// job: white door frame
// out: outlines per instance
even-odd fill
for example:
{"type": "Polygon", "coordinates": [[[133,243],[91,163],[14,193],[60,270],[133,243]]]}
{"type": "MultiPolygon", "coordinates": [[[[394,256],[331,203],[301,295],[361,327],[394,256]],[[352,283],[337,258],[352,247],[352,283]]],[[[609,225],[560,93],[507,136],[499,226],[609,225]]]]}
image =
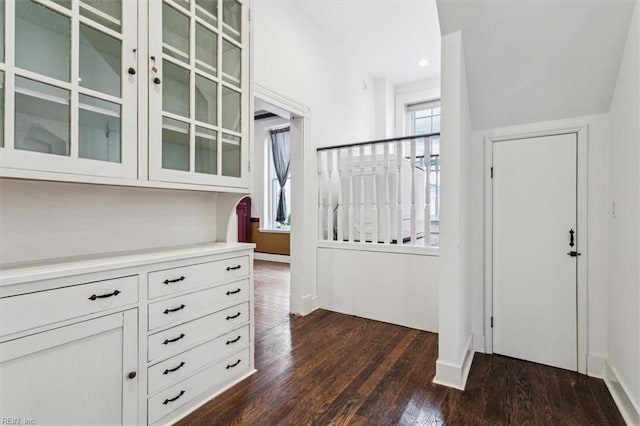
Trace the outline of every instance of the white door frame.
{"type": "MultiPolygon", "coordinates": [[[[290,235],[290,245],[291,249],[290,258],[291,271],[290,280],[290,313],[305,315],[316,309],[317,299],[316,258],[314,244],[317,240],[317,182],[312,178],[316,176],[315,150],[312,149],[310,136],[311,110],[303,104],[281,95],[259,84],[255,84],[254,97],[289,112],[291,116],[291,130],[290,134],[291,146],[291,191],[293,195],[291,208],[292,217],[290,235]]],[[[255,109],[252,100],[251,110],[255,109]]],[[[253,122],[251,128],[253,132],[253,122]]]]}
{"type": "MultiPolygon", "coordinates": [[[[485,353],[493,354],[493,330],[491,326],[491,319],[493,310],[493,190],[491,172],[493,165],[493,143],[503,141],[564,134],[577,134],[578,145],[577,150],[577,166],[578,174],[577,207],[578,211],[577,226],[577,241],[581,255],[578,259],[577,274],[577,336],[578,372],[587,375],[588,334],[588,268],[587,225],[588,213],[587,209],[588,159],[588,125],[523,133],[508,133],[485,137],[485,273],[485,304],[484,309],[485,353]]],[[[494,171],[499,174],[499,169],[494,171]]]]}

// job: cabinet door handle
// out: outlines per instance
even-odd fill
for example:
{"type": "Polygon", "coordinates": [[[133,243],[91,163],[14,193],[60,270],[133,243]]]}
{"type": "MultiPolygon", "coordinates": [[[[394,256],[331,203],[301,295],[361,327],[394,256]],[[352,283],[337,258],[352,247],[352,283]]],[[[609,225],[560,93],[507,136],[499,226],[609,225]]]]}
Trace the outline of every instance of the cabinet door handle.
{"type": "Polygon", "coordinates": [[[107,294],[100,295],[96,295],[94,294],[87,299],[95,301],[97,299],[110,298],[108,297],[116,296],[121,293],[119,290],[115,290],[114,292],[107,294]]]}
{"type": "Polygon", "coordinates": [[[169,314],[170,313],[179,311],[185,308],[187,306],[183,304],[182,303],[179,307],[172,309],[164,309],[166,310],[162,312],[165,314],[169,314]]]}
{"type": "Polygon", "coordinates": [[[155,77],[153,80],[154,84],[159,85],[161,84],[161,79],[159,77],[155,77]]]}
{"type": "Polygon", "coordinates": [[[226,294],[228,296],[234,294],[240,293],[241,291],[241,290],[239,287],[237,290],[231,291],[227,291],[226,294]]]}
{"type": "Polygon", "coordinates": [[[174,283],[182,281],[186,279],[185,275],[180,277],[175,279],[169,280],[170,279],[166,279],[164,282],[165,285],[172,283],[174,283]]]}
{"type": "Polygon", "coordinates": [[[172,369],[164,369],[166,370],[162,373],[165,375],[166,375],[171,372],[174,372],[178,370],[183,367],[186,363],[185,362],[181,362],[178,366],[172,369]]]}
{"type": "Polygon", "coordinates": [[[232,316],[227,316],[226,319],[227,320],[238,318],[241,314],[241,312],[238,312],[238,313],[232,316]]]}
{"type": "Polygon", "coordinates": [[[185,337],[186,335],[183,333],[181,333],[177,338],[171,339],[167,339],[162,343],[166,345],[169,343],[172,343],[177,341],[185,337]]]}
{"type": "Polygon", "coordinates": [[[128,74],[130,75],[134,75],[136,74],[136,70],[132,67],[129,67],[128,70],[128,74]]]}
{"type": "Polygon", "coordinates": [[[232,340],[228,340],[226,341],[226,345],[228,345],[238,342],[241,338],[241,336],[236,336],[238,337],[232,340]]]}
{"type": "Polygon", "coordinates": [[[235,367],[240,364],[241,360],[239,358],[235,363],[231,364],[228,364],[226,367],[226,369],[229,369],[235,367]]]}
{"type": "Polygon", "coordinates": [[[226,268],[227,271],[236,270],[240,269],[241,267],[241,265],[237,265],[237,266],[230,267],[230,266],[226,268]]]}
{"type": "Polygon", "coordinates": [[[166,405],[170,402],[176,401],[178,399],[187,391],[181,390],[179,394],[175,397],[170,399],[165,399],[163,403],[165,405],[166,405]]]}

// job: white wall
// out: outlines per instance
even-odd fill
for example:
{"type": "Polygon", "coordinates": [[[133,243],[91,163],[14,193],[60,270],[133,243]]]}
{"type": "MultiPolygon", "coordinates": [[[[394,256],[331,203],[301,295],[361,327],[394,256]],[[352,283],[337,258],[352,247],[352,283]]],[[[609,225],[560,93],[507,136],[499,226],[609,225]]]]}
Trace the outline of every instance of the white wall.
{"type": "Polygon", "coordinates": [[[384,139],[394,137],[394,88],[390,81],[385,77],[375,79],[374,83],[375,97],[375,139],[384,139]]]}
{"type": "Polygon", "coordinates": [[[570,119],[499,128],[474,132],[472,150],[472,188],[471,192],[473,213],[471,227],[472,328],[474,336],[474,345],[477,350],[484,350],[484,317],[485,313],[484,290],[484,217],[485,211],[484,196],[485,168],[484,147],[485,137],[514,135],[533,132],[565,129],[584,125],[588,126],[588,222],[587,226],[588,250],[588,344],[588,370],[590,374],[601,375],[603,371],[603,361],[607,354],[606,337],[607,330],[606,323],[607,316],[609,245],[607,228],[609,187],[608,181],[609,165],[608,159],[609,131],[609,118],[607,114],[579,117],[570,119]]]}
{"type": "Polygon", "coordinates": [[[255,83],[311,108],[311,144],[316,147],[370,140],[374,134],[374,83],[372,78],[353,65],[339,43],[333,39],[334,35],[322,33],[315,24],[299,11],[293,2],[281,1],[258,0],[253,2],[252,19],[254,23],[254,57],[255,83]]]}
{"type": "Polygon", "coordinates": [[[442,37],[442,100],[441,151],[442,173],[440,271],[439,294],[439,354],[434,382],[457,388],[464,388],[472,358],[471,337],[470,270],[469,223],[471,215],[469,198],[471,182],[470,162],[471,150],[471,122],[462,37],[460,31],[442,37]]]}
{"type": "Polygon", "coordinates": [[[0,179],[0,263],[5,263],[139,249],[198,243],[216,240],[217,194],[199,192],[62,183],[0,179]]]}
{"type": "MultiPolygon", "coordinates": [[[[609,362],[616,374],[620,384],[635,406],[635,422],[640,423],[640,172],[640,14],[640,5],[636,4],[635,10],[629,31],[610,110],[611,132],[610,160],[611,164],[610,176],[611,202],[615,204],[615,216],[612,214],[609,220],[610,231],[609,244],[611,254],[608,277],[610,285],[608,335],[609,362]]],[[[630,413],[632,408],[628,407],[630,413]]]]}

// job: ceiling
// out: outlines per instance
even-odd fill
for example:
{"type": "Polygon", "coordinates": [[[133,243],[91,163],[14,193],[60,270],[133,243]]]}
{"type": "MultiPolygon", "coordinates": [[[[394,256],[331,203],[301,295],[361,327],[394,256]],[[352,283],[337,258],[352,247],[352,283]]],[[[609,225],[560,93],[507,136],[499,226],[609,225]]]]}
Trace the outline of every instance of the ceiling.
{"type": "Polygon", "coordinates": [[[375,78],[386,77],[395,85],[433,78],[440,76],[440,31],[435,1],[423,0],[297,0],[293,3],[312,21],[313,21],[334,45],[342,50],[363,70],[375,78]],[[429,65],[421,67],[417,64],[422,58],[429,59],[429,65]]]}
{"type": "Polygon", "coordinates": [[[462,29],[473,129],[483,129],[566,118],[605,112],[609,110],[624,46],[634,5],[633,1],[577,0],[542,1],[538,0],[489,1],[437,0],[440,23],[443,35],[462,29]]]}

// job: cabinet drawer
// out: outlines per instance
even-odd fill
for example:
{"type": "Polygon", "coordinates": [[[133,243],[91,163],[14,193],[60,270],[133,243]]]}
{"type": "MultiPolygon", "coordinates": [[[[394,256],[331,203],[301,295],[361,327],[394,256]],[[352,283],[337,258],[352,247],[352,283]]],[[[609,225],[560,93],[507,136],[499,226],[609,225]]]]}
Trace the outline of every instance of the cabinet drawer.
{"type": "Polygon", "coordinates": [[[153,272],[148,274],[148,295],[149,299],[201,288],[208,287],[249,276],[249,256],[245,256],[193,265],[153,272]]]}
{"type": "Polygon", "coordinates": [[[248,300],[249,296],[249,278],[241,281],[232,283],[161,301],[150,304],[148,311],[148,330],[154,330],[163,326],[185,322],[242,302],[248,300]]]}
{"type": "Polygon", "coordinates": [[[137,303],[138,299],[138,275],[114,279],[20,295],[0,299],[0,335],[6,335],[61,321],[110,309],[137,303]]]}
{"type": "Polygon", "coordinates": [[[249,326],[247,325],[242,328],[233,331],[215,339],[193,348],[185,352],[153,366],[148,369],[148,393],[151,394],[158,390],[174,384],[182,380],[206,365],[213,363],[238,351],[249,346],[249,326]]]}
{"type": "Polygon", "coordinates": [[[238,328],[250,320],[249,307],[249,303],[245,303],[240,305],[234,306],[205,317],[183,324],[164,331],[153,334],[148,337],[148,361],[153,361],[178,354],[186,349],[207,341],[238,328]]]}
{"type": "Polygon", "coordinates": [[[211,395],[218,389],[219,389],[248,372],[250,367],[249,362],[249,349],[246,349],[241,352],[228,357],[222,361],[203,370],[191,377],[148,399],[148,420],[149,424],[155,422],[172,411],[193,399],[201,395],[204,397],[209,395],[202,395],[207,389],[211,395]]]}

